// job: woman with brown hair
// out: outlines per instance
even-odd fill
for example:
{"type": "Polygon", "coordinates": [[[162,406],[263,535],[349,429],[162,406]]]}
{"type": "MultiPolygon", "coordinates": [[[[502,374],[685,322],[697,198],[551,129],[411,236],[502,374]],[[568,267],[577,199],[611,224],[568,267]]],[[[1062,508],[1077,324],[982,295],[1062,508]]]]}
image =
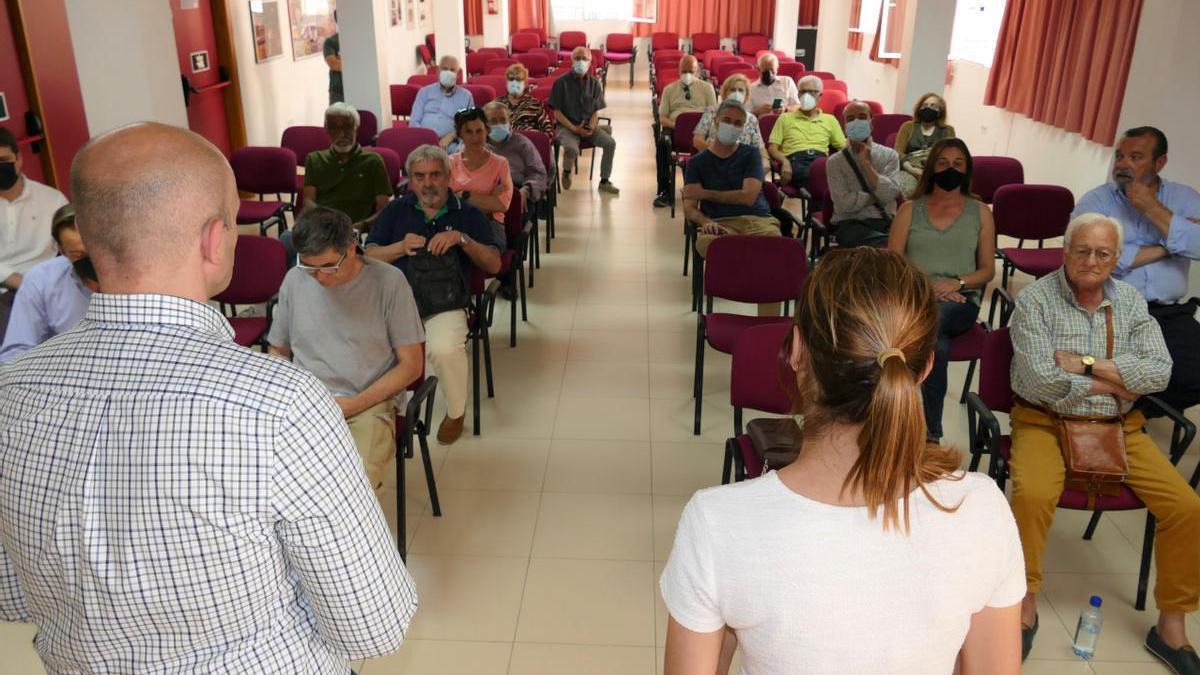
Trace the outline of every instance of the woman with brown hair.
{"type": "Polygon", "coordinates": [[[954,128],[946,123],[947,107],[944,99],[936,93],[929,92],[921,96],[913,108],[913,120],[904,122],[898,131],[894,147],[901,160],[901,172],[899,176],[903,194],[907,197],[915,189],[933,145],[942,139],[955,137],[954,128]]]}
{"type": "Polygon", "coordinates": [[[1022,551],[1013,518],[1003,495],[986,475],[960,473],[958,452],[926,444],[919,384],[932,367],[937,311],[931,286],[922,272],[892,251],[864,248],[833,250],[816,266],[798,303],[792,332],[781,353],[786,382],[805,421],[800,456],[792,465],[750,481],[702,490],[685,507],[660,585],[670,616],[666,647],[666,675],[726,673],[734,639],[741,645],[743,672],[752,675],[808,673],[951,673],[958,665],[963,673],[1018,673],[1020,668],[1019,607],[1025,591],[1022,551]]]}

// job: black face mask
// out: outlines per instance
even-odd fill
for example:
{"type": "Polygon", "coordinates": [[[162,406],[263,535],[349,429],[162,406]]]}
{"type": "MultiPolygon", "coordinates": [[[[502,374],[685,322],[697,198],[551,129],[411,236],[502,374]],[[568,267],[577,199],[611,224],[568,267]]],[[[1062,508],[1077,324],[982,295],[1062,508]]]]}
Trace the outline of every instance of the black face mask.
{"type": "Polygon", "coordinates": [[[769,70],[761,72],[761,82],[765,85],[770,85],[774,81],[775,77],[773,72],[769,70]]]}
{"type": "Polygon", "coordinates": [[[918,119],[922,122],[931,123],[937,121],[941,115],[940,111],[932,108],[921,108],[918,112],[918,119]]]}
{"type": "Polygon", "coordinates": [[[7,190],[12,188],[17,182],[19,175],[16,169],[15,162],[0,162],[0,190],[7,190]]]}
{"type": "Polygon", "coordinates": [[[87,281],[98,282],[98,278],[90,257],[86,256],[73,262],[73,268],[77,276],[82,280],[87,281]]]}
{"type": "Polygon", "coordinates": [[[945,191],[954,191],[962,186],[965,174],[951,167],[933,174],[933,182],[940,188],[945,191]]]}

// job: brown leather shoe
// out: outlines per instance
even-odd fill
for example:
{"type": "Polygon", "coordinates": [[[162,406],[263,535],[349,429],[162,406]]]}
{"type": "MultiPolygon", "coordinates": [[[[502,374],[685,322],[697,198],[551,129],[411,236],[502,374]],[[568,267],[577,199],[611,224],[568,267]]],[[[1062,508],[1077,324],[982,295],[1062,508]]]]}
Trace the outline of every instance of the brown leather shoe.
{"type": "Polygon", "coordinates": [[[443,445],[447,445],[452,444],[459,439],[463,432],[465,415],[457,418],[451,418],[447,415],[441,423],[438,430],[437,437],[438,442],[443,445]]]}

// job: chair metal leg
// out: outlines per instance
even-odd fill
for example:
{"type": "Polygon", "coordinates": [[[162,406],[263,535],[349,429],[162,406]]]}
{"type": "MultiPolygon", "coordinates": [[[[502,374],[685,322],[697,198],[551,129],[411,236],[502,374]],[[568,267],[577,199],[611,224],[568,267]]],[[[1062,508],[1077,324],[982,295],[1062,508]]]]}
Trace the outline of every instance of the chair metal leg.
{"type": "Polygon", "coordinates": [[[479,310],[476,315],[476,326],[471,336],[472,354],[473,404],[473,435],[480,436],[481,420],[480,367],[480,334],[482,318],[481,298],[477,300],[479,310]]]}
{"type": "Polygon", "coordinates": [[[1084,540],[1091,540],[1094,534],[1095,530],[1099,523],[1103,512],[1098,510],[1093,513],[1085,530],[1083,537],[1084,540]]]}
{"type": "Polygon", "coordinates": [[[705,333],[703,319],[698,322],[697,334],[695,368],[694,375],[694,394],[695,402],[693,435],[700,435],[701,431],[702,400],[703,392],[703,373],[704,363],[705,333]]]}
{"type": "Polygon", "coordinates": [[[740,407],[734,407],[734,437],[739,436],[743,434],[743,409],[740,407]]]}
{"type": "Polygon", "coordinates": [[[1156,522],[1155,517],[1148,512],[1146,526],[1144,535],[1142,557],[1139,572],[1138,588],[1134,608],[1141,612],[1145,610],[1150,567],[1153,553],[1156,522]]]}
{"type": "Polygon", "coordinates": [[[737,441],[736,437],[726,440],[724,459],[723,457],[722,478],[722,485],[728,484],[731,477],[735,453],[735,445],[737,441]]]}
{"type": "MultiPolygon", "coordinates": [[[[516,347],[516,315],[517,299],[515,296],[510,302],[510,347],[516,347]]],[[[515,278],[515,270],[513,270],[514,276],[515,278]]]]}
{"type": "Polygon", "coordinates": [[[972,382],[977,361],[976,359],[970,360],[968,369],[959,402],[960,406],[961,405],[966,403],[966,397],[972,382]]]}
{"type": "MultiPolygon", "coordinates": [[[[519,290],[522,321],[528,322],[527,313],[526,291],[525,274],[525,266],[523,263],[518,269],[519,290]]],[[[532,278],[533,272],[531,266],[530,271],[530,286],[532,286],[532,278]]]]}
{"type": "Polygon", "coordinates": [[[676,165],[672,159],[669,163],[668,193],[670,197],[670,216],[673,220],[676,216],[675,191],[675,171],[676,165]]]}
{"type": "Polygon", "coordinates": [[[492,364],[492,357],[490,341],[490,329],[485,327],[483,335],[483,344],[485,371],[488,398],[494,398],[494,380],[492,364]]]}
{"type": "Polygon", "coordinates": [[[593,180],[594,174],[596,155],[598,151],[597,147],[593,146],[591,150],[591,156],[589,172],[589,181],[593,180]]]}
{"type": "Polygon", "coordinates": [[[426,436],[421,434],[418,438],[421,449],[422,462],[423,462],[426,481],[431,503],[432,512],[435,517],[439,517],[442,515],[432,464],[430,453],[426,436]]]}
{"type": "MultiPolygon", "coordinates": [[[[399,442],[397,446],[396,469],[397,530],[397,547],[402,560],[406,560],[406,500],[405,477],[405,463],[406,451],[399,442]]],[[[416,421],[406,421],[407,424],[412,424],[416,421]]]]}

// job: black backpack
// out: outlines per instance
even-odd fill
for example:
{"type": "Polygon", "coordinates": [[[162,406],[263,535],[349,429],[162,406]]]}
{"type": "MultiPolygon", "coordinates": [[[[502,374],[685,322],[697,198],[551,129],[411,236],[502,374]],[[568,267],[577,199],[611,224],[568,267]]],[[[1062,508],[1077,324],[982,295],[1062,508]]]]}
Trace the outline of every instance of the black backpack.
{"type": "Polygon", "coordinates": [[[457,251],[451,250],[440,256],[433,255],[423,247],[407,260],[407,277],[422,319],[441,313],[454,310],[465,310],[469,305],[469,292],[460,265],[457,251]]]}

